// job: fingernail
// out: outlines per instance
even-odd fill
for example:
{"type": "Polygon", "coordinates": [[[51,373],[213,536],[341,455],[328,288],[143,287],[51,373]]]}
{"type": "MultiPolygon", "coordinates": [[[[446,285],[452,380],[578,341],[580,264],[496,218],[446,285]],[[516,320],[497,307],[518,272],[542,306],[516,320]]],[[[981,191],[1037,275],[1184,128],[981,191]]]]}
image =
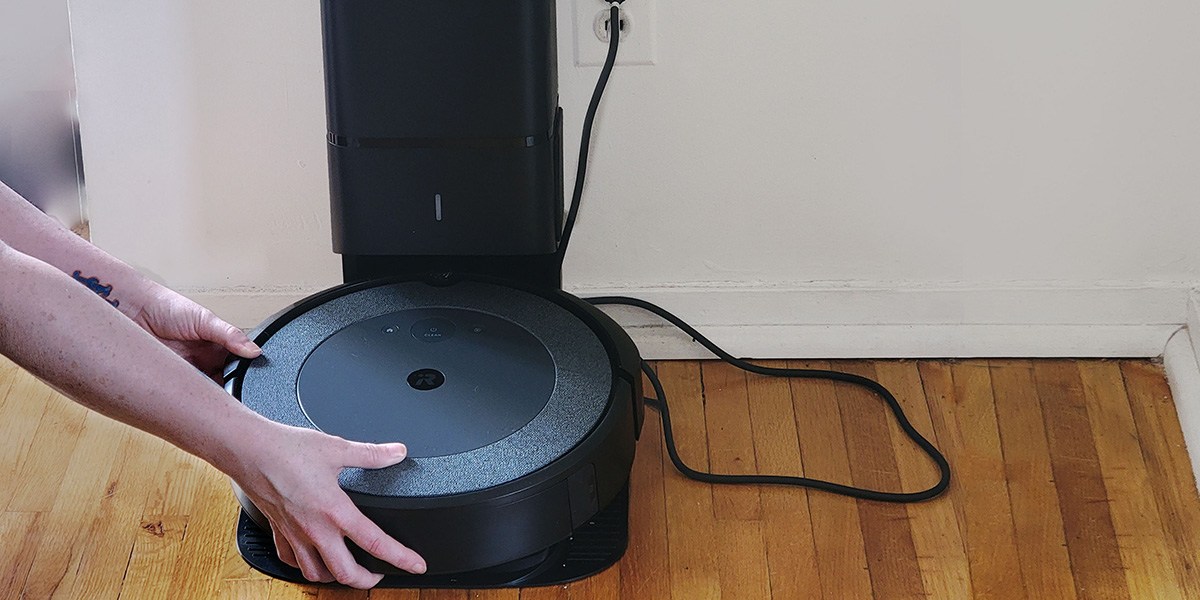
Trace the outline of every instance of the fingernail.
{"type": "Polygon", "coordinates": [[[401,443],[396,443],[396,450],[397,456],[403,457],[407,457],[407,446],[401,443]]]}
{"type": "Polygon", "coordinates": [[[423,561],[414,565],[411,572],[418,574],[424,574],[427,570],[427,566],[423,561]]]}

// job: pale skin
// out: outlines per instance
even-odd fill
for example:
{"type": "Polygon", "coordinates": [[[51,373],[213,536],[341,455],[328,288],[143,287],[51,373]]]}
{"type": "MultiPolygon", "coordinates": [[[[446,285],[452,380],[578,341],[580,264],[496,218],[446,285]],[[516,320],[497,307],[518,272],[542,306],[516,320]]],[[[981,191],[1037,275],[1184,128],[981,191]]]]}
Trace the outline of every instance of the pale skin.
{"type": "Polygon", "coordinates": [[[281,560],[300,569],[309,581],[338,582],[358,588],[374,587],[382,578],[354,562],[344,540],[348,538],[378,558],[415,574],[426,570],[424,559],[380,530],[355,507],[336,481],[344,467],[382,468],[401,462],[407,453],[403,444],[364,444],[269,421],[243,406],[211,380],[229,352],[250,359],[262,351],[241,331],[185,297],[153,281],[69,231],[0,182],[0,352],[83,406],[155,435],[203,459],[231,477],[270,520],[281,560]],[[106,298],[79,280],[91,278],[106,298]]]}

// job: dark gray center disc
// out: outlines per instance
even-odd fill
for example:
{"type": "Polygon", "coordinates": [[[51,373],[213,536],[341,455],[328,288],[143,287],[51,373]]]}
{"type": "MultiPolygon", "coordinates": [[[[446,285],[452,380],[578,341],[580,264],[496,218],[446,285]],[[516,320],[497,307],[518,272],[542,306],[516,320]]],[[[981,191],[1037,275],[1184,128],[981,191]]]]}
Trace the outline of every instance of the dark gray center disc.
{"type": "Polygon", "coordinates": [[[399,311],[355,323],[330,336],[313,351],[299,371],[298,392],[300,406],[311,422],[323,431],[349,439],[379,443],[401,441],[408,446],[410,458],[452,455],[487,446],[524,427],[544,409],[555,386],[555,365],[546,347],[525,329],[509,321],[482,312],[452,308],[425,308],[399,311]]]}

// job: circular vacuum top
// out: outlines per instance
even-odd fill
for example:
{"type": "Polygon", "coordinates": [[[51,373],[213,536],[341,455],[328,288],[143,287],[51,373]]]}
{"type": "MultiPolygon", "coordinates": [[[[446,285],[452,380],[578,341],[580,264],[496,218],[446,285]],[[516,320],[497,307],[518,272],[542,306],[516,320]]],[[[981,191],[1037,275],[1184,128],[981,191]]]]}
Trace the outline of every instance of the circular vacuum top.
{"type": "Polygon", "coordinates": [[[612,384],[612,367],[602,343],[583,321],[550,300],[511,288],[471,281],[438,288],[418,282],[401,282],[363,289],[325,301],[292,319],[263,343],[263,355],[251,362],[242,382],[240,398],[248,407],[276,421],[365,442],[405,442],[410,457],[399,465],[381,470],[345,469],[340,480],[345,489],[371,495],[429,497],[482,490],[527,475],[549,464],[582,441],[604,414],[612,384]]]}

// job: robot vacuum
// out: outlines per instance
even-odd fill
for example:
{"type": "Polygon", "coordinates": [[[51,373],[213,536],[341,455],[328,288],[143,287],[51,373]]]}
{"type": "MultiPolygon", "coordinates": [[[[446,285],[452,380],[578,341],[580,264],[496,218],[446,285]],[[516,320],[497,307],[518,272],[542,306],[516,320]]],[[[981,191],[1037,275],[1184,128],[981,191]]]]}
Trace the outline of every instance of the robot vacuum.
{"type": "MultiPolygon", "coordinates": [[[[382,470],[346,469],[339,482],[359,508],[386,531],[425,557],[431,575],[465,573],[540,558],[621,496],[627,482],[642,416],[638,350],[606,315],[570,295],[474,279],[436,282],[396,279],[341,286],[306,299],[268,321],[256,335],[264,354],[231,373],[227,389],[253,410],[275,421],[364,442],[404,441],[410,449],[406,461],[382,470]]],[[[377,572],[398,573],[394,568],[357,551],[359,561],[377,572]]],[[[248,517],[265,530],[270,525],[248,500],[238,494],[248,517]]]]}
{"type": "MultiPolygon", "coordinates": [[[[246,406],[275,421],[363,442],[405,442],[407,460],[383,470],[345,469],[339,483],[356,505],[385,531],[426,558],[427,574],[407,575],[352,546],[359,563],[387,576],[382,585],[413,587],[535,585],[569,581],[603,569],[621,557],[627,540],[627,484],[643,415],[640,358],[630,338],[605,313],[561,290],[563,208],[562,113],[557,106],[554,0],[517,0],[502,3],[479,0],[323,0],[322,9],[334,250],[342,255],[344,284],[308,297],[268,319],[251,336],[264,350],[255,360],[234,359],[226,368],[226,389],[246,406]]],[[[240,491],[239,549],[250,565],[279,578],[303,581],[302,575],[276,558],[267,520],[240,491]]]]}

